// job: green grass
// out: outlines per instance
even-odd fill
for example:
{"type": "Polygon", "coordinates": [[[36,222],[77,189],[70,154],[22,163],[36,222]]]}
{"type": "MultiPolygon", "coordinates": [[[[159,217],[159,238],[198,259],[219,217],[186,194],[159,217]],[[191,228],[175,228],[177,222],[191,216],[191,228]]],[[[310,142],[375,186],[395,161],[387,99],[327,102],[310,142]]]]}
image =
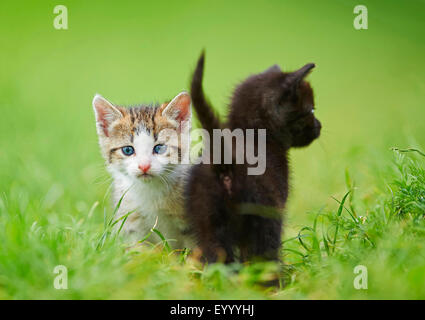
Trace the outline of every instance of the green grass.
{"type": "Polygon", "coordinates": [[[425,263],[425,175],[424,171],[425,131],[425,88],[423,56],[424,4],[418,0],[401,5],[396,1],[387,1],[384,6],[373,1],[364,1],[369,10],[369,30],[357,31],[352,27],[354,1],[311,2],[294,0],[251,3],[191,1],[177,4],[167,2],[137,3],[122,0],[119,5],[96,1],[62,1],[69,9],[69,30],[59,31],[52,28],[54,1],[10,3],[0,3],[0,34],[3,45],[0,58],[0,298],[149,299],[264,299],[371,299],[396,298],[424,299],[425,263]],[[167,100],[186,87],[195,62],[202,48],[207,52],[205,89],[221,114],[225,115],[225,104],[234,84],[250,74],[277,62],[285,69],[293,69],[313,61],[318,65],[310,77],[315,92],[317,115],[323,124],[323,136],[309,148],[291,151],[291,191],[285,217],[283,256],[285,263],[282,274],[286,286],[277,290],[263,288],[257,284],[274,276],[277,267],[272,264],[202,266],[184,252],[172,252],[164,245],[127,249],[111,230],[114,209],[109,204],[109,180],[98,149],[91,100],[96,91],[118,104],[167,100]],[[54,290],[54,267],[61,264],[68,268],[68,290],[54,290]],[[356,290],[353,286],[357,264],[368,268],[368,290],[356,290]]]}
{"type": "Polygon", "coordinates": [[[2,298],[26,298],[121,299],[125,298],[156,299],[232,299],[281,298],[285,299],[326,298],[401,298],[416,299],[425,297],[423,284],[425,272],[425,218],[425,172],[423,165],[425,158],[415,160],[397,152],[394,168],[394,179],[388,186],[389,191],[379,196],[374,204],[365,212],[358,209],[357,199],[351,196],[355,190],[347,177],[349,192],[339,201],[333,210],[316,213],[312,224],[303,226],[295,237],[285,238],[282,253],[284,259],[283,278],[287,286],[277,289],[264,289],[258,284],[272,278],[277,270],[277,266],[271,263],[227,266],[220,264],[204,267],[184,252],[171,251],[167,245],[149,245],[128,250],[112,230],[114,220],[106,216],[103,222],[95,216],[99,206],[94,205],[92,210],[78,220],[68,216],[51,224],[45,217],[55,216],[55,212],[34,201],[30,204],[23,191],[15,189],[9,196],[3,195],[0,205],[2,215],[0,241],[4,245],[0,253],[0,293],[2,298]],[[65,265],[69,271],[69,290],[57,290],[53,288],[53,270],[56,265],[65,265]],[[353,288],[354,267],[358,265],[364,265],[368,268],[369,278],[367,290],[357,290],[353,288]]]}

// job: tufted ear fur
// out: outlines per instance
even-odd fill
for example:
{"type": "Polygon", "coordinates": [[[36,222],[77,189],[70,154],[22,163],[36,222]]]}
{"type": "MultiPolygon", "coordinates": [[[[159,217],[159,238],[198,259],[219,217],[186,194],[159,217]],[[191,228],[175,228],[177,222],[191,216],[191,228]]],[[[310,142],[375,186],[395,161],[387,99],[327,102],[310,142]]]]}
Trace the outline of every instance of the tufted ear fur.
{"type": "Polygon", "coordinates": [[[123,117],[122,112],[114,106],[108,101],[100,95],[96,94],[92,102],[95,114],[96,120],[97,131],[99,136],[109,137],[109,128],[112,123],[117,120],[123,117]]]}
{"type": "Polygon", "coordinates": [[[169,103],[165,107],[162,112],[162,116],[166,117],[169,121],[174,122],[177,124],[185,121],[190,120],[191,110],[191,99],[190,95],[186,92],[181,92],[169,103]]]}

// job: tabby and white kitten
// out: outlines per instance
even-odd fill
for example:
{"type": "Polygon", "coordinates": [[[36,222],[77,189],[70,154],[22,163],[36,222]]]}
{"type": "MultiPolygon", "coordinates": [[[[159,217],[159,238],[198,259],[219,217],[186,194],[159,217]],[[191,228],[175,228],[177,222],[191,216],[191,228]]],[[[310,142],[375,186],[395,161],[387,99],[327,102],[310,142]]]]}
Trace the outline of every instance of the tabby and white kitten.
{"type": "MultiPolygon", "coordinates": [[[[143,105],[135,107],[127,108],[114,105],[99,95],[94,96],[93,103],[100,148],[108,169],[113,179],[113,201],[115,206],[124,194],[116,219],[132,211],[123,226],[122,230],[130,242],[138,241],[148,234],[158,218],[157,229],[162,233],[172,247],[177,248],[192,247],[192,240],[191,233],[184,219],[182,191],[189,168],[189,164],[182,164],[180,160],[187,154],[189,145],[189,133],[191,121],[191,99],[188,93],[182,92],[170,102],[154,106],[143,105]]],[[[155,237],[154,242],[160,241],[156,234],[152,234],[150,241],[155,237]]]]}

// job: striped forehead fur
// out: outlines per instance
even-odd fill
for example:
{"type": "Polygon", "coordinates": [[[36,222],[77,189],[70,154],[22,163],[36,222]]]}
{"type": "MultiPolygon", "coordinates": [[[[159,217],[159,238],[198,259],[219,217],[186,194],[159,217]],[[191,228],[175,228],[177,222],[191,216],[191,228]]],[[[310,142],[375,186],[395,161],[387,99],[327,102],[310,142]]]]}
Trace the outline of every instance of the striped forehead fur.
{"type": "Polygon", "coordinates": [[[131,133],[131,140],[136,135],[140,134],[143,131],[157,139],[159,132],[164,129],[168,128],[172,129],[174,128],[173,124],[168,121],[166,117],[162,116],[162,112],[169,103],[165,103],[161,105],[144,105],[129,107],[116,106],[123,113],[123,117],[114,128],[113,135],[126,134],[131,133]]]}

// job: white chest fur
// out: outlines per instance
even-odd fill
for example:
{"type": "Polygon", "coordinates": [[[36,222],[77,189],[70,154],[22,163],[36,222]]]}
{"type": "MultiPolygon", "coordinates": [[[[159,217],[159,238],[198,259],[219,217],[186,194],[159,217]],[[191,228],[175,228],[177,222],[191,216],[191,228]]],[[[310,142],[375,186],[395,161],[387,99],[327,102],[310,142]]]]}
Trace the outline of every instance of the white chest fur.
{"type": "MultiPolygon", "coordinates": [[[[120,207],[117,212],[117,218],[130,212],[135,211],[128,216],[122,230],[129,241],[136,242],[144,238],[150,231],[157,221],[156,229],[160,231],[167,240],[170,245],[174,248],[193,247],[193,241],[188,229],[188,226],[184,219],[183,187],[185,172],[176,172],[175,177],[170,177],[166,182],[158,177],[156,177],[149,181],[141,181],[137,179],[132,179],[118,172],[111,172],[114,179],[113,188],[113,200],[115,206],[124,194],[120,207]]],[[[159,242],[160,238],[156,234],[152,234],[147,241],[152,242],[159,242]]]]}

